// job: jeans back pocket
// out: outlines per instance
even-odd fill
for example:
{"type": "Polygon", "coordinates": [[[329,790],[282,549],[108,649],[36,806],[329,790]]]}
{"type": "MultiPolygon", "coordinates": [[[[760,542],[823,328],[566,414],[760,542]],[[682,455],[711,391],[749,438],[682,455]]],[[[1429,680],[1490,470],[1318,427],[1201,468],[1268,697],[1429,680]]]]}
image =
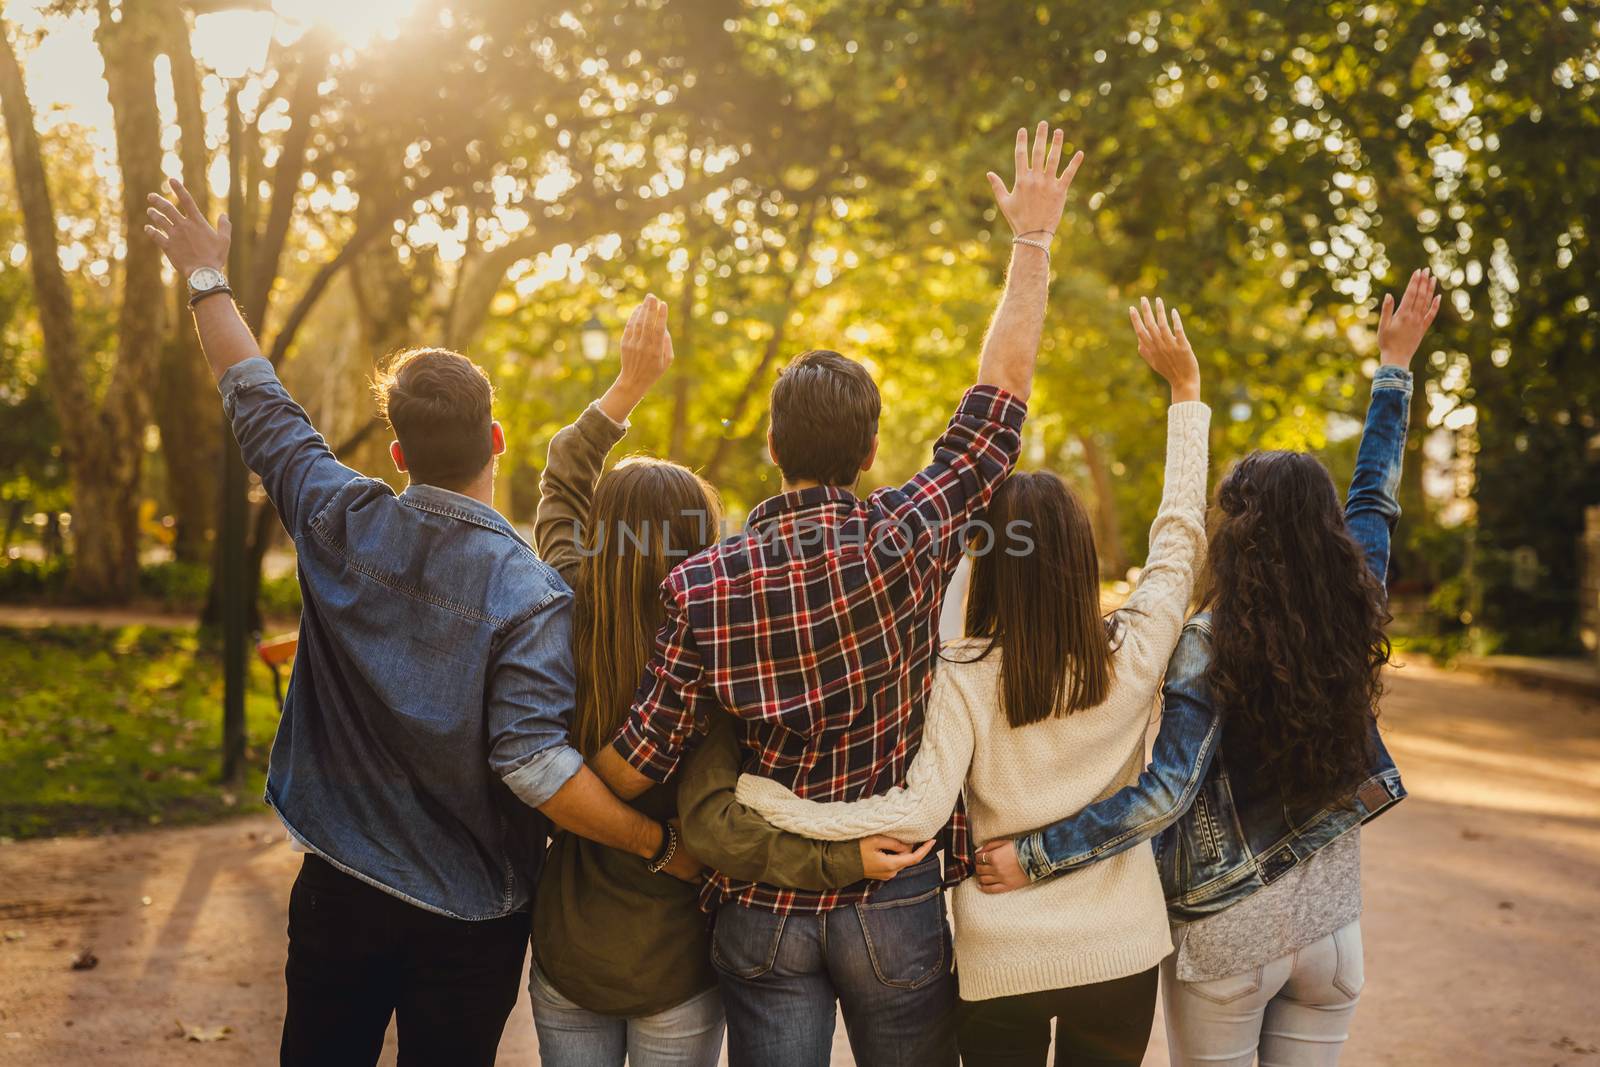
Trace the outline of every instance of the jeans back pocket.
{"type": "Polygon", "coordinates": [[[728,904],[718,910],[712,936],[712,962],[718,970],[735,978],[750,979],[761,977],[773,969],[784,928],[785,916],[754,908],[728,904]]]}
{"type": "Polygon", "coordinates": [[[869,959],[877,979],[886,986],[905,989],[919,988],[933,980],[948,967],[950,937],[945,918],[942,890],[937,885],[918,895],[878,902],[866,901],[855,905],[869,959]]]}

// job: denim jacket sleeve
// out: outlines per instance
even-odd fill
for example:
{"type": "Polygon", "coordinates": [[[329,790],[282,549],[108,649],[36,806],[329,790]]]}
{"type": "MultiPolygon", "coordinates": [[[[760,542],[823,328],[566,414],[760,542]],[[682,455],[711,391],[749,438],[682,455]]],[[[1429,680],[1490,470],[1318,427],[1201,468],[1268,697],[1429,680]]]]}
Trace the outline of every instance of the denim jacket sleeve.
{"type": "Polygon", "coordinates": [[[1116,854],[1149,840],[1180,818],[1193,801],[1211,766],[1222,724],[1212,707],[1206,675],[1212,657],[1209,624],[1195,619],[1185,627],[1170,662],[1163,690],[1163,712],[1151,762],[1136,782],[1066,818],[1017,841],[1018,861],[1033,881],[1060,874],[1116,854]]]}
{"type": "Polygon", "coordinates": [[[500,642],[491,666],[486,708],[490,767],[521,800],[535,808],[555,795],[583,766],[582,756],[568,741],[568,727],[574,707],[575,680],[570,650],[572,596],[563,591],[510,627],[500,642]]]}
{"type": "Polygon", "coordinates": [[[218,382],[224,406],[246,466],[261,478],[263,486],[291,537],[297,537],[337,491],[361,475],[338,462],[322,436],[314,429],[303,409],[290,397],[267,358],[253,357],[230,367],[218,382]]]}
{"type": "Polygon", "coordinates": [[[1391,536],[1400,515],[1397,493],[1401,476],[1413,383],[1411,371],[1399,367],[1381,366],[1373,379],[1371,397],[1346,506],[1347,527],[1364,551],[1369,567],[1382,585],[1387,575],[1391,536]]]}

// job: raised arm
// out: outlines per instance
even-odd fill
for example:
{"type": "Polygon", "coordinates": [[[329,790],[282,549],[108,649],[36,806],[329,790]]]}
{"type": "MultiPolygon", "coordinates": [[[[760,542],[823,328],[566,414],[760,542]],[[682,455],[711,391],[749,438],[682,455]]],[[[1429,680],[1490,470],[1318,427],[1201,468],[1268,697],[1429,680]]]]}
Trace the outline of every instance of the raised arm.
{"type": "Polygon", "coordinates": [[[1015,150],[1015,179],[1009,191],[997,173],[987,174],[1000,211],[1011,227],[1014,241],[1004,291],[983,346],[976,384],[1001,389],[1026,402],[1031,392],[1048,291],[1050,249],[1063,213],[1065,198],[1084,157],[1080,150],[1062,169],[1061,158],[1064,133],[1059,128],[1051,135],[1047,122],[1038,123],[1030,157],[1027,129],[1018,129],[1015,150]]]}
{"type": "Polygon", "coordinates": [[[1030,393],[1045,309],[1049,274],[1049,249],[1074,175],[1083,158],[1080,151],[1059,174],[1062,132],[1056,131],[1047,153],[1048,127],[1040,123],[1030,159],[1026,130],[1018,130],[1016,155],[1017,175],[1011,191],[992,171],[988,176],[1001,210],[1015,233],[1004,291],[982,348],[976,386],[965,393],[946,431],[936,443],[932,462],[904,486],[906,505],[939,531],[935,566],[947,574],[960,556],[959,530],[974,513],[986,506],[996,487],[1010,473],[1020,455],[1021,430],[1030,393]]]}
{"type": "Polygon", "coordinates": [[[557,432],[550,442],[546,465],[540,480],[540,500],[534,523],[535,543],[541,558],[559,572],[570,587],[576,583],[582,557],[582,536],[590,511],[595,487],[609,453],[626,433],[629,415],[653,385],[664,375],[674,358],[667,326],[667,305],[652,294],[629,317],[621,341],[621,366],[616,380],[598,400],[590,404],[577,420],[557,432]]]}
{"type": "Polygon", "coordinates": [[[1000,894],[1114,855],[1149,840],[1183,816],[1192,803],[1208,771],[1217,747],[1222,722],[1211,705],[1206,674],[1212,657],[1209,625],[1196,619],[1184,629],[1167,670],[1161,722],[1150,763],[1134,783],[1066,818],[1014,841],[1002,839],[985,843],[978,851],[977,875],[982,891],[1000,894]]]}
{"type": "Polygon", "coordinates": [[[340,463],[276,376],[234,303],[222,273],[228,258],[232,224],[224,214],[212,228],[181,181],[170,181],[175,201],[151,192],[145,233],[159,246],[180,278],[194,289],[199,278],[205,285],[190,300],[202,350],[222,393],[223,403],[246,465],[259,476],[286,529],[296,537],[334,493],[360,475],[340,463]]]}
{"type": "Polygon", "coordinates": [[[1413,380],[1409,365],[1442,303],[1432,274],[1425,269],[1413,272],[1397,309],[1392,293],[1384,296],[1379,325],[1380,366],[1374,378],[1371,398],[1346,507],[1346,520],[1351,533],[1363,547],[1369,567],[1381,584],[1386,580],[1391,535],[1400,515],[1397,494],[1401,476],[1413,380]]]}
{"type": "Polygon", "coordinates": [[[949,820],[966,777],[974,749],[974,736],[968,712],[961,696],[945,672],[939,672],[929,701],[921,744],[908,770],[905,783],[878,795],[851,802],[820,802],[802,799],[777,781],[749,774],[740,775],[737,798],[783,829],[821,840],[851,840],[879,833],[910,843],[930,840],[949,820]]]}
{"type": "Polygon", "coordinates": [[[1152,304],[1143,298],[1138,309],[1128,308],[1141,357],[1170,385],[1172,400],[1168,413],[1168,435],[1163,496],[1149,536],[1149,554],[1138,584],[1119,611],[1128,629],[1131,652],[1156,670],[1166,662],[1178,637],[1191,598],[1197,566],[1204,553],[1210,409],[1200,401],[1200,375],[1198,363],[1176,308],[1169,315],[1160,297],[1152,304]]]}
{"type": "Polygon", "coordinates": [[[709,866],[731,878],[789,888],[817,891],[844,887],[868,878],[883,881],[924,858],[932,842],[916,849],[888,838],[877,837],[856,841],[818,841],[780,830],[735,798],[735,788],[739,772],[739,752],[735,721],[725,713],[712,713],[709,731],[687,758],[679,775],[678,808],[686,848],[709,866]]]}

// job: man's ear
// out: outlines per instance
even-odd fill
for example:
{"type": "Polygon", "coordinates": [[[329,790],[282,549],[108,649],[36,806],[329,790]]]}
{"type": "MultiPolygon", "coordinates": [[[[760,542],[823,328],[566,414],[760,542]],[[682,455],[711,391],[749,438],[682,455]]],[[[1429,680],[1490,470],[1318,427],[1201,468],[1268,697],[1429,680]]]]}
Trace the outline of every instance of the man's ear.
{"type": "Polygon", "coordinates": [[[408,473],[408,468],[401,445],[397,440],[391,442],[389,451],[392,459],[398,471],[402,473],[408,473]]]}
{"type": "Polygon", "coordinates": [[[879,437],[874,433],[869,450],[862,462],[859,469],[864,472],[869,471],[874,465],[879,443],[879,437]]]}
{"type": "Polygon", "coordinates": [[[503,427],[497,420],[491,423],[491,441],[492,455],[497,456],[503,455],[506,451],[507,446],[505,433],[503,427]]]}
{"type": "Polygon", "coordinates": [[[768,457],[772,464],[776,467],[781,467],[777,453],[772,432],[769,427],[766,437],[768,457]]]}

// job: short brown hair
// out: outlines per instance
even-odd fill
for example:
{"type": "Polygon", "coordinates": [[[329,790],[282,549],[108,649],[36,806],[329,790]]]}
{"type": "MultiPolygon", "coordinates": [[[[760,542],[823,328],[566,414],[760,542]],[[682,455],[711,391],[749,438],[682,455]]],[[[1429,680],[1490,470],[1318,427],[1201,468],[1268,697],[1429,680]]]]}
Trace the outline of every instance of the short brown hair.
{"type": "Polygon", "coordinates": [[[876,436],[881,408],[880,392],[868,371],[860,364],[830,350],[810,350],[795,358],[781,373],[772,390],[770,404],[772,442],[776,460],[786,480],[792,482],[813,480],[826,485],[849,486],[856,482],[876,436]]]}
{"type": "Polygon", "coordinates": [[[492,386],[485,372],[465,356],[444,349],[422,348],[397,353],[374,383],[380,413],[388,422],[400,444],[412,481],[450,488],[468,485],[492,460],[492,386]]]}

